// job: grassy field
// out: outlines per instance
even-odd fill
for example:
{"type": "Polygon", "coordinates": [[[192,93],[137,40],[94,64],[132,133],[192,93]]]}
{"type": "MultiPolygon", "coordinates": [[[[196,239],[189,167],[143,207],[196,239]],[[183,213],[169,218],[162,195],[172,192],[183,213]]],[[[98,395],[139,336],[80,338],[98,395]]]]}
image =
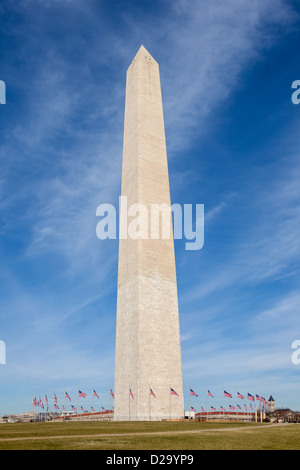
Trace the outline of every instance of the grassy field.
{"type": "Polygon", "coordinates": [[[0,424],[0,450],[300,450],[300,424],[287,425],[251,424],[176,422],[104,422],[70,422],[28,423],[0,424]]]}

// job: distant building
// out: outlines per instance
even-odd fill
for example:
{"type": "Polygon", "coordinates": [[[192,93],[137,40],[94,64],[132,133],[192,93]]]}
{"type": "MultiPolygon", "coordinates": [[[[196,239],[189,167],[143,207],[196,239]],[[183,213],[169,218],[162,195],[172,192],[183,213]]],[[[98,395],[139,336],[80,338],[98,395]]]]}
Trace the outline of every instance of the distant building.
{"type": "Polygon", "coordinates": [[[30,412],[24,412],[26,413],[15,414],[11,414],[5,415],[1,417],[1,422],[25,422],[38,421],[38,416],[36,413],[30,412]]]}
{"type": "Polygon", "coordinates": [[[271,395],[268,401],[268,411],[270,412],[274,412],[276,407],[275,405],[276,405],[274,398],[271,396],[273,395],[271,395]]]}
{"type": "Polygon", "coordinates": [[[289,409],[284,408],[282,409],[277,409],[271,412],[267,412],[267,420],[271,422],[283,422],[288,423],[286,422],[296,423],[300,423],[300,413],[299,411],[295,411],[295,412],[289,409]]]}
{"type": "Polygon", "coordinates": [[[199,412],[195,414],[195,420],[200,421],[214,421],[218,422],[239,421],[245,422],[260,421],[264,421],[265,417],[264,413],[258,412],[256,413],[252,411],[251,412],[235,411],[210,411],[209,413],[205,412],[199,412]]]}

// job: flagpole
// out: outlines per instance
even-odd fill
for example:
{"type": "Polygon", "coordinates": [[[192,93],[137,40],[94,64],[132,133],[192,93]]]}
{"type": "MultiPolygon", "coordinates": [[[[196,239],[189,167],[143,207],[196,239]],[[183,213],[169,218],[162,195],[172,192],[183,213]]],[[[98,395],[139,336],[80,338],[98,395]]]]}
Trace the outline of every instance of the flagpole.
{"type": "Polygon", "coordinates": [[[224,393],[225,389],[223,387],[223,421],[225,421],[224,406],[224,393]]]}
{"type": "MultiPolygon", "coordinates": [[[[247,413],[248,415],[248,421],[250,421],[250,403],[249,406],[249,413],[247,413]]],[[[248,399],[248,394],[247,397],[248,399]]],[[[247,410],[248,412],[248,409],[247,410]]]]}
{"type": "MultiPolygon", "coordinates": [[[[249,423],[250,419],[250,405],[249,408],[249,414],[248,411],[248,406],[247,409],[247,418],[249,423]]],[[[248,399],[248,395],[246,396],[245,394],[246,399],[248,399]]],[[[248,403],[247,401],[246,403],[248,403]]]]}
{"type": "Polygon", "coordinates": [[[129,407],[129,422],[131,420],[130,411],[130,385],[129,388],[128,393],[129,407]]]}
{"type": "Polygon", "coordinates": [[[206,411],[207,415],[206,422],[208,422],[208,386],[207,389],[207,413],[206,411]]]}
{"type": "Polygon", "coordinates": [[[171,388],[169,385],[169,391],[170,395],[169,400],[170,398],[170,421],[171,419],[171,388]]]}
{"type": "Polygon", "coordinates": [[[93,421],[94,419],[94,390],[96,389],[93,388],[92,403],[93,412],[92,413],[93,421]]]}
{"type": "Polygon", "coordinates": [[[35,401],[35,399],[32,395],[32,410],[34,422],[36,419],[35,404],[34,405],[35,401]]]}
{"type": "Polygon", "coordinates": [[[151,399],[150,384],[149,387],[149,421],[151,421],[151,399]]]}
{"type": "Polygon", "coordinates": [[[45,415],[47,419],[48,411],[48,398],[46,392],[45,394],[45,400],[47,409],[46,410],[46,415],[45,415]]]}
{"type": "Polygon", "coordinates": [[[190,419],[191,415],[191,411],[190,396],[190,391],[191,389],[189,384],[189,421],[190,419]]]}

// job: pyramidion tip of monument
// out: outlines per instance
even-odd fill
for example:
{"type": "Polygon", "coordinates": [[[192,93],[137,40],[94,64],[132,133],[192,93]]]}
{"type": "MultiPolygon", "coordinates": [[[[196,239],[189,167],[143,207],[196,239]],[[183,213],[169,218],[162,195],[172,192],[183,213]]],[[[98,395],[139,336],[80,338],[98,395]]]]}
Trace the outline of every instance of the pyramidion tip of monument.
{"type": "Polygon", "coordinates": [[[156,60],[153,57],[145,47],[142,43],[136,55],[136,57],[142,57],[147,58],[152,60],[156,60]]]}
{"type": "Polygon", "coordinates": [[[149,54],[148,50],[147,50],[143,44],[141,44],[140,49],[139,47],[138,53],[144,53],[149,54]]]}

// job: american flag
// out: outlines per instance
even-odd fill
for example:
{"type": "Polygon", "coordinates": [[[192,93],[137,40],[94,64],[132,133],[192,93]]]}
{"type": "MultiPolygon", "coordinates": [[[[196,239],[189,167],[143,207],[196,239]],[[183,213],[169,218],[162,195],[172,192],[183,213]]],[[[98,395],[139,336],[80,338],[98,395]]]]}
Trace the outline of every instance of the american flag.
{"type": "Polygon", "coordinates": [[[93,396],[96,396],[99,400],[99,397],[94,388],[93,392],[93,396]]]}
{"type": "Polygon", "coordinates": [[[106,412],[106,410],[102,405],[102,408],[101,408],[103,412],[106,412]]]}
{"type": "Polygon", "coordinates": [[[210,397],[214,398],[210,391],[208,389],[208,396],[212,396],[210,397]]]}
{"type": "Polygon", "coordinates": [[[72,405],[71,404],[71,409],[76,411],[76,407],[72,405]]]}
{"type": "Polygon", "coordinates": [[[156,397],[152,389],[150,387],[150,395],[152,395],[155,399],[156,397]]]}
{"type": "Polygon", "coordinates": [[[192,395],[198,397],[198,396],[190,387],[190,395],[192,395]]]}
{"type": "Polygon", "coordinates": [[[225,411],[225,408],[222,406],[220,406],[220,409],[224,411],[225,411]]]}
{"type": "Polygon", "coordinates": [[[211,409],[215,411],[216,411],[216,407],[215,409],[212,405],[211,408],[211,409]]]}
{"type": "Polygon", "coordinates": [[[59,409],[59,408],[55,402],[54,407],[55,409],[59,409]]]}
{"type": "Polygon", "coordinates": [[[235,410],[235,407],[231,405],[229,405],[229,409],[234,410],[235,410]]]}
{"type": "Polygon", "coordinates": [[[132,398],[133,400],[134,398],[131,388],[130,389],[130,395],[132,398]]]}
{"type": "Polygon", "coordinates": [[[179,396],[177,392],[172,388],[170,389],[171,395],[174,395],[179,396]]]}
{"type": "Polygon", "coordinates": [[[244,399],[244,397],[241,393],[237,392],[237,397],[243,399],[244,399]]]}
{"type": "Polygon", "coordinates": [[[114,394],[110,388],[110,393],[114,400],[114,394]]]}
{"type": "Polygon", "coordinates": [[[65,397],[69,399],[70,402],[71,400],[71,399],[68,393],[66,391],[65,393],[65,397]]]}
{"type": "Polygon", "coordinates": [[[248,392],[247,397],[248,399],[252,401],[254,401],[254,396],[249,393],[248,392]]]}
{"type": "Polygon", "coordinates": [[[78,393],[78,397],[84,397],[85,399],[86,396],[87,395],[83,392],[79,390],[78,393]]]}
{"type": "Polygon", "coordinates": [[[227,397],[232,398],[232,395],[226,391],[224,389],[224,397],[227,397]]]}
{"type": "Polygon", "coordinates": [[[55,392],[54,394],[54,400],[56,404],[57,402],[57,398],[55,392]]]}
{"type": "Polygon", "coordinates": [[[201,405],[201,409],[204,413],[206,411],[204,409],[201,405]]]}

